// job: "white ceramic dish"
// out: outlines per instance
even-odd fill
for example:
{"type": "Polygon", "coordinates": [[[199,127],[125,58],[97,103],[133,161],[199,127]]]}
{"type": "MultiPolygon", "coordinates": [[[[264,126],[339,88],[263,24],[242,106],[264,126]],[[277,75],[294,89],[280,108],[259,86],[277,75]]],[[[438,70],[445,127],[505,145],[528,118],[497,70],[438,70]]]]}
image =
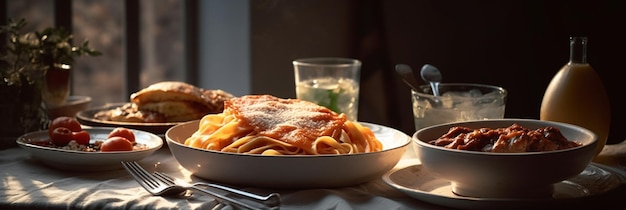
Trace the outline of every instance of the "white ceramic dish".
{"type": "Polygon", "coordinates": [[[394,167],[407,149],[410,142],[410,137],[402,132],[388,127],[363,122],[362,125],[369,127],[383,144],[383,151],[348,155],[301,156],[270,156],[239,154],[205,150],[189,147],[182,143],[198,129],[199,120],[171,127],[166,134],[166,141],[171,152],[180,165],[198,177],[212,181],[241,186],[252,187],[277,188],[328,188],[355,185],[379,178],[386,172],[394,167]]]}
{"type": "MultiPolygon", "coordinates": [[[[52,167],[65,170],[80,171],[102,171],[122,168],[121,161],[134,161],[142,159],[150,155],[157,150],[162,147],[163,143],[162,139],[156,135],[145,131],[133,130],[137,143],[145,144],[148,148],[143,150],[116,152],[89,152],[66,150],[32,144],[31,142],[49,141],[48,130],[29,133],[22,136],[17,139],[17,144],[21,147],[30,152],[31,156],[45,164],[52,167]]],[[[95,127],[93,128],[85,128],[84,130],[90,133],[92,143],[97,140],[105,140],[109,133],[115,128],[109,128],[95,127]]]]}
{"type": "Polygon", "coordinates": [[[459,196],[452,192],[450,181],[440,178],[424,169],[421,165],[413,165],[402,168],[395,169],[386,173],[383,177],[383,181],[394,188],[413,198],[430,203],[447,207],[463,209],[532,209],[540,207],[546,209],[552,208],[557,209],[562,208],[570,204],[575,204],[574,200],[585,198],[604,193],[610,192],[626,182],[626,174],[615,169],[601,165],[592,163],[586,167],[586,169],[577,176],[555,184],[555,190],[551,198],[536,199],[534,198],[512,198],[508,199],[496,198],[479,198],[459,196]]]}
{"type": "MultiPolygon", "coordinates": [[[[518,198],[522,196],[535,197],[549,197],[552,193],[554,184],[575,176],[585,169],[591,162],[598,144],[597,135],[587,129],[570,124],[530,119],[496,119],[442,124],[424,128],[417,131],[413,136],[415,152],[423,167],[432,173],[451,181],[453,190],[457,194],[472,197],[485,197],[518,198]],[[427,142],[437,139],[448,132],[454,126],[468,127],[472,130],[483,128],[506,128],[514,124],[517,124],[532,131],[549,127],[557,128],[566,140],[580,143],[578,147],[547,151],[510,153],[506,152],[488,152],[453,149],[434,145],[427,142]]],[[[514,135],[510,143],[502,144],[509,148],[512,143],[516,146],[526,143],[530,144],[524,136],[514,135]]],[[[554,130],[540,135],[557,135],[554,130]]],[[[494,140],[500,137],[489,136],[494,140]]],[[[473,133],[466,136],[477,135],[473,133]]]]}
{"type": "Polygon", "coordinates": [[[76,117],[79,122],[84,125],[98,127],[125,127],[130,129],[134,129],[146,131],[159,135],[165,134],[166,130],[174,126],[181,123],[178,122],[170,123],[147,123],[125,122],[109,121],[101,120],[94,118],[95,114],[101,111],[110,110],[115,109],[124,105],[128,103],[113,103],[102,106],[93,108],[87,110],[81,111],[76,114],[76,117]]]}

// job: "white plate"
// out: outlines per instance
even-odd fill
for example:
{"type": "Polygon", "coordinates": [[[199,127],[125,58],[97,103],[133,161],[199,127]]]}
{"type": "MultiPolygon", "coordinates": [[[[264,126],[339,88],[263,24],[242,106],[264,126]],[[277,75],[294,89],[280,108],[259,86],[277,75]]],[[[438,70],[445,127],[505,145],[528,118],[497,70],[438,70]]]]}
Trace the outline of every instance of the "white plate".
{"type": "Polygon", "coordinates": [[[95,118],[95,114],[101,111],[105,111],[115,109],[129,103],[114,103],[78,112],[76,115],[77,120],[83,125],[91,126],[96,127],[122,127],[146,131],[156,134],[160,135],[164,134],[171,127],[181,123],[179,122],[155,123],[122,122],[101,120],[95,118]]]}
{"type": "Polygon", "coordinates": [[[407,149],[411,139],[408,135],[389,127],[367,123],[360,123],[370,128],[383,145],[383,150],[377,152],[341,155],[302,155],[268,156],[219,152],[189,147],[182,143],[197,130],[199,121],[194,121],[171,127],[166,134],[166,140],[173,155],[180,165],[198,177],[212,181],[248,187],[283,188],[326,188],[348,186],[363,183],[380,177],[395,166],[407,149]]]}
{"type": "Polygon", "coordinates": [[[626,182],[626,175],[608,167],[592,163],[585,170],[575,177],[559,183],[555,184],[554,191],[552,198],[538,199],[516,199],[484,198],[466,197],[455,195],[451,190],[450,182],[444,179],[438,178],[433,175],[419,165],[413,165],[402,168],[391,170],[383,176],[383,181],[392,187],[395,188],[409,196],[423,201],[447,207],[469,209],[485,209],[489,208],[494,209],[514,208],[549,207],[558,207],[569,203],[573,199],[577,199],[591,196],[611,191],[626,182]]]}
{"type": "MultiPolygon", "coordinates": [[[[162,147],[163,143],[162,139],[156,135],[148,132],[136,130],[132,130],[136,138],[136,142],[146,145],[148,149],[131,151],[109,152],[89,152],[66,150],[31,144],[30,142],[49,141],[48,131],[44,130],[25,134],[17,139],[17,144],[21,147],[30,152],[32,157],[52,167],[66,170],[79,171],[102,171],[122,168],[121,161],[134,161],[142,159],[150,155],[155,151],[162,147]]],[[[90,133],[92,143],[97,140],[105,140],[109,134],[114,128],[93,127],[83,129],[90,133]]]]}

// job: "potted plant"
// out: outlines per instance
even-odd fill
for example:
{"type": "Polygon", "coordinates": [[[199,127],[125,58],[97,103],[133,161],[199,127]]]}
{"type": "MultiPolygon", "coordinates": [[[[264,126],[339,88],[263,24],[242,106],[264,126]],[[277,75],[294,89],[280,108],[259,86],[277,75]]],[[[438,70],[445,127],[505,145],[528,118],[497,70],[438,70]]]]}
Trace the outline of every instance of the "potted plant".
{"type": "Polygon", "coordinates": [[[95,56],[101,55],[100,52],[89,48],[89,43],[86,39],[82,44],[75,46],[71,45],[72,35],[62,28],[55,28],[49,27],[40,32],[35,32],[35,38],[39,41],[38,49],[38,53],[35,58],[34,62],[42,66],[46,73],[45,79],[43,85],[42,94],[44,101],[47,105],[54,106],[63,104],[69,95],[70,89],[70,71],[74,63],[76,58],[84,55],[95,56]]]}
{"type": "Polygon", "coordinates": [[[0,149],[15,144],[15,138],[27,132],[45,129],[48,120],[45,108],[48,105],[57,105],[64,102],[69,95],[70,75],[71,66],[77,58],[84,55],[95,56],[102,55],[99,51],[89,48],[88,40],[77,46],[71,45],[72,35],[62,28],[49,27],[40,32],[21,32],[27,23],[24,19],[17,21],[9,19],[8,24],[0,28],[0,34],[6,38],[6,44],[0,51],[0,94],[3,98],[0,102],[0,116],[0,149]]]}

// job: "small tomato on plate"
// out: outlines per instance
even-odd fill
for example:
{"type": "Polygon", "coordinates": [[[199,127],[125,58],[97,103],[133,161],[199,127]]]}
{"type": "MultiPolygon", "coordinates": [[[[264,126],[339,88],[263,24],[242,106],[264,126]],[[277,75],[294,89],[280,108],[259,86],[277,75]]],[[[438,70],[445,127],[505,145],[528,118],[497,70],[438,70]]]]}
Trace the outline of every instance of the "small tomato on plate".
{"type": "Polygon", "coordinates": [[[58,146],[64,146],[68,144],[72,139],[73,137],[72,133],[73,134],[71,130],[65,127],[57,127],[59,128],[55,128],[49,136],[52,143],[58,146]]]}
{"type": "Polygon", "coordinates": [[[77,120],[76,118],[64,116],[60,116],[52,120],[48,129],[50,137],[55,129],[59,127],[64,127],[69,129],[70,131],[75,132],[82,131],[82,129],[81,125],[77,120]]]}
{"type": "Polygon", "coordinates": [[[133,144],[127,139],[123,137],[118,136],[114,136],[114,137],[109,138],[103,142],[100,148],[101,152],[118,151],[132,151],[133,149],[133,144]]]}
{"type": "Polygon", "coordinates": [[[135,141],[135,136],[133,132],[129,129],[122,127],[117,127],[109,133],[108,138],[114,137],[116,136],[123,137],[130,141],[132,143],[136,142],[135,141]]]}
{"type": "Polygon", "coordinates": [[[84,145],[88,145],[90,140],[90,134],[86,131],[82,130],[84,131],[72,132],[72,139],[76,141],[79,144],[84,145]]]}

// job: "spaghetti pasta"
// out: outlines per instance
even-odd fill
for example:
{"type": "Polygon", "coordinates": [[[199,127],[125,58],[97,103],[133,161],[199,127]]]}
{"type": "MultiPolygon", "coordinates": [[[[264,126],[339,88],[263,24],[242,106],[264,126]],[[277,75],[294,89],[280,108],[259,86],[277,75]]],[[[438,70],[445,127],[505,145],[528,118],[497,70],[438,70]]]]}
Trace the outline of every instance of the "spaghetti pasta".
{"type": "Polygon", "coordinates": [[[235,153],[272,155],[310,155],[333,154],[348,154],[372,152],[382,150],[382,145],[369,128],[363,126],[357,122],[347,120],[344,114],[337,114],[329,109],[311,102],[295,99],[283,99],[268,95],[247,95],[225,101],[223,113],[205,115],[200,121],[198,129],[183,144],[196,148],[235,153]]]}

